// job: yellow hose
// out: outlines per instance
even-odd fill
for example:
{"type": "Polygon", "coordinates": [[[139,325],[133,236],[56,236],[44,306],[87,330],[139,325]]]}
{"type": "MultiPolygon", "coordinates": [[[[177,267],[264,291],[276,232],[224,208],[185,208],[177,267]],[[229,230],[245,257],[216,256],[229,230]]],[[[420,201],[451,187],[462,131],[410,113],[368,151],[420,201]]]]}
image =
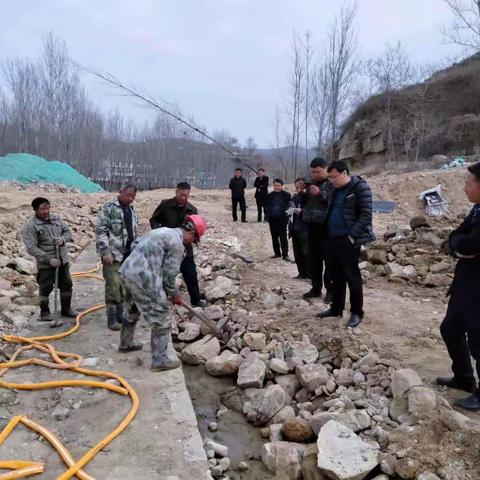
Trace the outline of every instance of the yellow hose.
{"type": "MultiPolygon", "coordinates": [[[[95,480],[81,469],[101,450],[125,430],[134,418],[139,408],[139,396],[124,378],[112,372],[86,369],[81,367],[82,357],[77,354],[57,351],[52,345],[43,342],[62,339],[76,332],[81,327],[81,319],[85,316],[105,307],[105,305],[97,305],[82,312],[76,317],[74,326],[69,330],[55,335],[32,337],[28,338],[14,335],[5,335],[2,340],[12,343],[23,344],[16,351],[8,362],[0,363],[0,378],[11,368],[20,368],[26,365],[35,365],[50,368],[69,371],[93,377],[100,377],[117,380],[120,386],[102,381],[84,380],[64,380],[26,384],[13,383],[0,379],[0,387],[19,390],[38,390],[63,387],[88,387],[105,389],[126,396],[130,396],[132,406],[128,414],[114,430],[86,453],[76,463],[70,453],[55,435],[49,430],[25,416],[14,416],[0,434],[0,447],[17,426],[21,424],[42,435],[52,446],[57,452],[68,468],[57,480],[68,480],[74,476],[81,480],[95,480]],[[37,350],[50,356],[51,361],[35,358],[16,360],[26,350],[37,350]],[[69,362],[63,359],[72,359],[69,362]]],[[[0,480],[21,479],[44,472],[44,463],[25,460],[0,460],[0,469],[12,470],[0,475],[0,480]]],[[[98,264],[97,267],[86,272],[78,272],[72,273],[72,278],[91,278],[99,280],[105,280],[100,276],[95,274],[99,268],[98,264]]]]}

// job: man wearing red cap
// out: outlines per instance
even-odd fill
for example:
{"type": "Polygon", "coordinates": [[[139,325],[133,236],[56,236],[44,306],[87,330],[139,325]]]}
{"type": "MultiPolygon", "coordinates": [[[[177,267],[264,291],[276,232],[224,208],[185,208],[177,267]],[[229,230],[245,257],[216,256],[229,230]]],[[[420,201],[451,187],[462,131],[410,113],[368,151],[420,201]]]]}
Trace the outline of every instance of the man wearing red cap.
{"type": "Polygon", "coordinates": [[[126,352],[140,350],[142,345],[133,343],[135,327],[141,313],[151,327],[152,372],[177,368],[180,364],[178,358],[169,358],[167,352],[172,324],[172,318],[170,313],[168,299],[175,305],[181,305],[183,300],[175,282],[187,248],[198,242],[205,232],[206,228],[205,222],[199,215],[189,215],[180,228],[158,228],[139,238],[132,246],[132,252],[122,265],[120,272],[125,285],[128,310],[128,318],[123,322],[121,331],[119,351],[126,352]]]}

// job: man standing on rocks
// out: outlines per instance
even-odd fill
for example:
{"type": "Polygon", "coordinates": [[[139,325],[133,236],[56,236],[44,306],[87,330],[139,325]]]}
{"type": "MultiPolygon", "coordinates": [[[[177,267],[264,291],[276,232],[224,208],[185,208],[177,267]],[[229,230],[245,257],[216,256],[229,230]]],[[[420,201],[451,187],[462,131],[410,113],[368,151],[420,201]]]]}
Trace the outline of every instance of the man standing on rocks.
{"type": "Polygon", "coordinates": [[[105,281],[105,301],[107,308],[107,325],[110,330],[118,331],[125,318],[124,309],[125,293],[119,270],[122,264],[129,255],[131,251],[132,244],[138,235],[139,216],[132,204],[136,197],[137,187],[130,184],[122,187],[117,198],[103,205],[98,215],[98,219],[95,231],[96,235],[96,247],[103,266],[103,274],[105,281]]]}
{"type": "Polygon", "coordinates": [[[268,199],[268,194],[269,178],[265,175],[265,171],[262,167],[258,171],[258,175],[254,182],[255,192],[255,196],[257,207],[258,216],[257,221],[262,223],[262,209],[265,221],[266,221],[266,207],[268,199]]]}
{"type": "MultiPolygon", "coordinates": [[[[150,219],[150,224],[152,229],[164,227],[171,228],[177,228],[182,226],[187,216],[198,214],[197,208],[188,202],[191,190],[191,186],[186,182],[180,182],[177,186],[174,198],[162,201],[156,209],[150,219]]],[[[186,248],[186,255],[181,265],[180,269],[189,293],[191,305],[197,307],[204,307],[205,305],[201,298],[196,267],[194,259],[194,255],[192,245],[186,248]]]]}
{"type": "Polygon", "coordinates": [[[463,390],[472,394],[469,398],[456,401],[455,405],[463,409],[476,412],[480,411],[480,391],[476,384],[470,356],[475,358],[477,373],[480,379],[480,305],[478,301],[478,282],[480,278],[480,162],[469,167],[464,189],[469,201],[475,205],[460,227],[453,231],[449,238],[449,243],[451,254],[458,259],[452,284],[449,293],[449,301],[446,316],[441,325],[440,330],[452,362],[453,377],[439,377],[436,381],[440,385],[463,390]]]}
{"type": "Polygon", "coordinates": [[[141,313],[151,328],[152,371],[158,371],[176,368],[180,365],[178,358],[169,358],[167,352],[172,324],[172,318],[169,310],[168,297],[174,305],[182,305],[183,299],[176,285],[176,277],[180,272],[180,266],[185,254],[185,250],[198,242],[205,232],[206,225],[203,219],[197,215],[189,215],[185,220],[181,228],[157,228],[138,239],[135,243],[132,252],[120,268],[126,291],[128,310],[128,317],[122,324],[119,352],[126,352],[135,351],[141,349],[142,345],[133,343],[136,324],[141,313]]]}
{"type": "Polygon", "coordinates": [[[333,188],[328,179],[328,164],[326,160],[322,158],[314,158],[311,162],[310,166],[311,178],[311,183],[308,187],[306,194],[304,207],[302,213],[302,218],[307,227],[308,233],[308,262],[309,272],[312,282],[312,286],[311,290],[302,296],[306,299],[321,297],[323,283],[326,291],[325,302],[329,303],[331,299],[332,288],[331,275],[328,269],[324,251],[323,242],[325,235],[325,222],[327,214],[329,197],[331,196],[333,188]]]}
{"type": "Polygon", "coordinates": [[[243,170],[240,168],[236,168],[234,173],[234,177],[230,181],[229,187],[231,191],[232,199],[232,213],[233,221],[235,222],[238,220],[237,215],[237,207],[240,206],[241,214],[241,221],[246,224],[246,209],[245,190],[247,186],[247,182],[243,176],[243,170]]]}
{"type": "MultiPolygon", "coordinates": [[[[58,286],[60,293],[61,315],[65,317],[74,318],[79,314],[71,309],[72,294],[73,286],[70,273],[68,253],[66,243],[72,241],[72,234],[68,227],[58,215],[50,213],[50,203],[48,199],[41,197],[36,197],[31,204],[36,215],[23,228],[23,240],[28,253],[36,259],[38,272],[37,281],[39,288],[40,321],[52,321],[49,305],[49,296],[53,289],[55,284],[56,271],[58,268],[58,286]]],[[[61,322],[57,322],[55,326],[60,326],[61,322]]]]}
{"type": "Polygon", "coordinates": [[[352,328],[358,326],[363,318],[363,285],[362,278],[358,263],[361,245],[374,240],[372,224],[372,192],[366,181],[357,176],[350,176],[347,164],[343,161],[333,161],[328,168],[328,175],[335,189],[329,203],[326,225],[326,238],[324,243],[328,267],[332,275],[332,303],[330,308],[316,315],[321,318],[342,316],[345,305],[346,288],[348,284],[350,295],[351,315],[347,325],[352,328]]]}

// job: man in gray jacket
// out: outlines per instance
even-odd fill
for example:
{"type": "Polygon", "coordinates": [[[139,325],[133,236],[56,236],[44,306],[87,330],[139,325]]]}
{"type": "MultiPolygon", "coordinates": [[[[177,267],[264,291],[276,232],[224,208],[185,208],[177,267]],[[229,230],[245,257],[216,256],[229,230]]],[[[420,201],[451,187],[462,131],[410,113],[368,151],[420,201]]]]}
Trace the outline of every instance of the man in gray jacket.
{"type": "Polygon", "coordinates": [[[37,282],[39,286],[40,321],[52,321],[49,305],[49,296],[54,287],[56,270],[58,267],[58,286],[60,290],[61,316],[73,318],[78,314],[71,309],[72,293],[72,282],[69,267],[69,261],[66,243],[72,241],[71,231],[58,215],[50,213],[50,202],[47,198],[37,197],[31,202],[35,215],[25,226],[22,234],[24,243],[29,254],[36,259],[38,272],[37,277],[37,282]]]}

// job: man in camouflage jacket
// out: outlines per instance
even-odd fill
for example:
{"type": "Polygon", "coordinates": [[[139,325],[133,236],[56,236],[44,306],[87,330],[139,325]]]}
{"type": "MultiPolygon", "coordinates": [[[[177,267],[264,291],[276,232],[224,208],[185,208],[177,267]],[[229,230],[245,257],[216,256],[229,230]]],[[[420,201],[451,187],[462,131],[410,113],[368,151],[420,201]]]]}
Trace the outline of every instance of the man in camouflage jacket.
{"type": "MultiPolygon", "coordinates": [[[[36,215],[25,225],[22,234],[23,240],[28,253],[36,259],[38,272],[37,279],[39,290],[40,321],[51,321],[52,319],[49,307],[49,296],[54,287],[56,270],[58,267],[58,286],[60,290],[61,310],[62,316],[73,318],[78,314],[71,309],[72,291],[72,282],[69,267],[69,258],[66,243],[72,241],[72,234],[68,227],[58,215],[50,214],[50,202],[47,198],[37,197],[31,203],[36,215]]],[[[61,326],[57,319],[55,326],[61,326]]]]}
{"type": "Polygon", "coordinates": [[[172,322],[168,299],[174,304],[180,305],[184,302],[176,284],[176,278],[180,271],[180,266],[185,256],[186,249],[199,239],[202,233],[191,219],[204,222],[199,216],[191,216],[186,218],[185,222],[181,228],[158,228],[148,233],[137,240],[133,247],[132,252],[119,269],[125,286],[128,311],[128,316],[122,325],[119,351],[128,352],[141,349],[142,345],[133,343],[135,327],[141,313],[151,328],[152,371],[157,371],[176,368],[181,364],[177,358],[172,359],[168,357],[167,350],[171,332],[172,322]]]}
{"type": "Polygon", "coordinates": [[[120,330],[120,325],[125,317],[124,312],[125,291],[119,271],[122,264],[131,252],[132,245],[138,235],[139,216],[132,204],[136,196],[137,188],[133,185],[128,185],[121,189],[118,198],[103,205],[98,215],[98,219],[95,231],[97,252],[103,264],[103,274],[105,281],[105,302],[107,306],[107,325],[110,330],[120,330]]]}

